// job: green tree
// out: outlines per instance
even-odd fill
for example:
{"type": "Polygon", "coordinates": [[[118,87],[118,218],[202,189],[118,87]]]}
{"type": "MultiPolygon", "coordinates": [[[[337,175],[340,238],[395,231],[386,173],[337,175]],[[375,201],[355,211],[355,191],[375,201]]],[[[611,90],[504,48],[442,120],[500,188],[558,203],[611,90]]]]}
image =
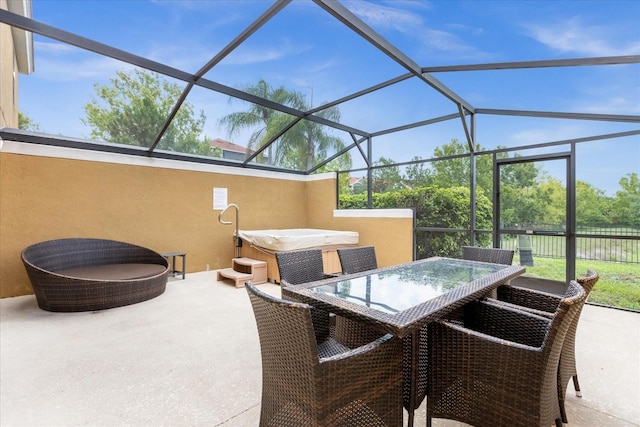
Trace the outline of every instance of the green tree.
{"type": "MultiPolygon", "coordinates": [[[[433,161],[432,166],[434,171],[432,182],[436,185],[443,187],[460,186],[470,187],[470,175],[471,161],[470,157],[461,157],[461,158],[433,161]]],[[[491,197],[493,185],[493,161],[491,156],[487,155],[476,156],[476,186],[479,192],[491,197]]],[[[449,143],[435,149],[434,152],[434,157],[439,158],[465,154],[469,154],[468,146],[454,138],[449,143]]],[[[480,144],[477,144],[476,151],[482,151],[483,149],[480,144]]]]}
{"type": "MultiPolygon", "coordinates": [[[[267,148],[267,156],[273,164],[297,170],[308,170],[328,157],[328,155],[345,147],[342,140],[328,133],[321,124],[307,120],[301,120],[267,148]]],[[[240,130],[247,129],[253,130],[248,142],[248,148],[250,152],[258,149],[274,138],[295,119],[291,116],[257,104],[250,103],[249,110],[232,113],[219,120],[219,125],[227,127],[230,136],[235,136],[240,130]]],[[[311,109],[304,96],[298,92],[289,90],[283,87],[274,88],[261,78],[257,84],[244,87],[244,91],[258,97],[303,111],[311,109]]],[[[322,167],[320,171],[347,169],[351,167],[350,155],[346,154],[322,167]]],[[[319,111],[316,115],[326,119],[338,122],[341,114],[336,106],[319,111]]]]}
{"type": "Polygon", "coordinates": [[[606,196],[604,191],[597,188],[583,181],[576,181],[576,226],[597,226],[610,225],[612,220],[612,207],[611,200],[606,196]]]}
{"type": "MultiPolygon", "coordinates": [[[[413,188],[418,187],[423,187],[431,185],[433,181],[433,171],[423,163],[416,163],[408,165],[405,168],[404,179],[407,184],[413,188]]],[[[421,157],[417,156],[413,156],[412,161],[417,161],[421,160],[421,157]]]]}
{"type": "Polygon", "coordinates": [[[630,173],[620,179],[619,183],[621,190],[616,191],[616,196],[612,203],[612,223],[619,225],[626,225],[636,227],[640,227],[640,179],[636,173],[630,173]]]}
{"type": "Polygon", "coordinates": [[[391,166],[394,162],[393,160],[381,156],[377,161],[374,162],[374,166],[383,166],[387,165],[389,166],[377,168],[372,170],[372,184],[373,192],[382,193],[398,190],[403,188],[402,181],[402,177],[398,166],[391,166]]]}
{"type": "MultiPolygon", "coordinates": [[[[84,106],[86,116],[81,122],[91,127],[91,138],[106,141],[124,144],[149,147],[155,140],[182,92],[181,87],[160,78],[158,74],[135,69],[131,72],[120,71],[116,72],[116,77],[110,79],[110,84],[95,84],[96,97],[84,106]]],[[[206,137],[201,136],[206,117],[201,110],[197,115],[192,104],[184,102],[157,146],[161,149],[192,154],[211,155],[212,151],[206,137]]]]}
{"type": "MultiPolygon", "coordinates": [[[[445,188],[453,186],[462,186],[469,187],[470,179],[470,161],[469,157],[434,161],[432,165],[434,172],[433,180],[434,184],[445,188]]],[[[467,145],[459,142],[455,137],[447,144],[445,144],[441,147],[436,147],[434,151],[434,157],[439,158],[465,154],[469,153],[467,145]]],[[[478,177],[481,175],[478,172],[478,177]]]]}
{"type": "Polygon", "coordinates": [[[40,132],[40,126],[29,117],[25,114],[20,111],[18,113],[18,128],[22,130],[28,130],[38,132],[40,132]]]}
{"type": "MultiPolygon", "coordinates": [[[[501,174],[500,178],[501,182],[501,187],[508,185],[514,188],[528,188],[536,185],[542,172],[533,162],[526,162],[524,163],[514,163],[501,167],[501,174]]],[[[506,153],[500,153],[497,158],[506,158],[506,153]]],[[[518,154],[515,154],[514,158],[522,157],[518,154]]],[[[483,171],[486,166],[483,164],[483,171]]],[[[483,156],[488,158],[490,156],[483,156]]],[[[492,172],[490,176],[492,177],[492,172]]]]}
{"type": "MultiPolygon", "coordinates": [[[[274,159],[281,166],[297,170],[309,170],[334,153],[344,148],[344,142],[339,138],[327,132],[324,126],[319,123],[308,120],[301,120],[279,138],[276,144],[274,159]]],[[[282,114],[277,114],[266,134],[267,139],[275,137],[291,120],[289,116],[282,114]]],[[[347,169],[351,167],[350,155],[346,153],[321,168],[323,171],[332,170],[347,169]]],[[[331,107],[314,114],[319,117],[336,122],[340,121],[340,113],[338,107],[331,107]]],[[[297,94],[294,107],[305,112],[309,107],[301,94],[297,94]]]]}
{"type": "MultiPolygon", "coordinates": [[[[433,184],[443,187],[458,186],[470,186],[470,178],[471,159],[467,157],[435,161],[431,164],[434,170],[432,180],[433,184]]],[[[501,168],[501,187],[510,186],[515,189],[519,188],[524,189],[530,187],[536,183],[540,170],[531,162],[507,165],[501,168]]],[[[476,163],[476,185],[478,192],[484,194],[488,197],[492,197],[493,181],[493,160],[491,155],[479,155],[475,157],[476,163]]],[[[454,138],[447,144],[434,150],[434,157],[446,157],[467,154],[469,153],[468,146],[454,138]]],[[[485,149],[478,143],[475,151],[480,152],[485,149]]],[[[503,152],[498,154],[498,158],[505,158],[509,155],[503,152]]],[[[496,148],[504,148],[502,145],[496,148]]],[[[519,157],[518,153],[513,157],[519,157]]]]}

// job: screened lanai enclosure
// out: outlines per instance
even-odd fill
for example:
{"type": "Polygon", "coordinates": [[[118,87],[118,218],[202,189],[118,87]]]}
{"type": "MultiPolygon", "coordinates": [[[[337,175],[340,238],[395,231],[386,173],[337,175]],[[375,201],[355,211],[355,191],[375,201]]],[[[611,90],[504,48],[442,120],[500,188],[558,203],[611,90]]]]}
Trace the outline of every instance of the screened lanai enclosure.
{"type": "Polygon", "coordinates": [[[640,310],[640,4],[633,2],[575,2],[562,6],[556,2],[367,2],[360,1],[144,2],[111,2],[34,2],[30,11],[0,10],[0,22],[30,34],[26,45],[34,50],[35,66],[30,74],[20,76],[20,127],[0,129],[1,139],[166,159],[299,174],[337,172],[338,208],[411,208],[415,210],[414,257],[459,256],[463,244],[512,248],[530,275],[566,280],[596,264],[629,289],[631,302],[622,305],[640,310]],[[592,6],[609,4],[607,19],[593,15],[592,6]],[[608,43],[604,28],[616,29],[616,43],[608,43]]]}

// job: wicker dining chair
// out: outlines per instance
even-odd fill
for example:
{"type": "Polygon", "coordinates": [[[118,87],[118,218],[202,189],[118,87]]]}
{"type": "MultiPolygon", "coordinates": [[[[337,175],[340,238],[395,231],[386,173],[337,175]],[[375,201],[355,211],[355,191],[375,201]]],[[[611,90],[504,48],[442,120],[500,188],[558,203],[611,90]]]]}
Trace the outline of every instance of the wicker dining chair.
{"type": "MultiPolygon", "coordinates": [[[[318,339],[330,336],[351,347],[358,347],[379,338],[384,333],[360,322],[330,313],[317,308],[312,308],[312,315],[315,329],[318,339]]],[[[300,284],[338,276],[324,273],[321,249],[309,249],[305,250],[276,253],[276,259],[280,270],[281,286],[287,286],[300,284]]]]}
{"type": "Polygon", "coordinates": [[[378,267],[374,246],[360,246],[362,247],[343,248],[337,249],[337,251],[343,274],[351,274],[365,271],[375,269],[378,267]]]}
{"type": "MultiPolygon", "coordinates": [[[[296,285],[328,278],[335,277],[333,274],[325,274],[323,264],[322,249],[307,249],[295,251],[277,252],[275,254],[280,276],[280,286],[296,285]]],[[[335,328],[336,316],[320,309],[312,308],[312,315],[315,327],[315,332],[319,340],[332,335],[335,328]]]]}
{"type": "Polygon", "coordinates": [[[547,426],[554,423],[562,426],[557,381],[559,360],[564,340],[573,320],[586,300],[586,293],[577,282],[571,281],[552,318],[545,317],[488,300],[466,304],[463,324],[447,321],[435,321],[428,326],[429,348],[429,383],[427,401],[427,427],[431,426],[432,418],[447,418],[477,426],[547,426]]]}
{"type": "MultiPolygon", "coordinates": [[[[551,293],[557,289],[557,282],[550,281],[548,292],[544,292],[544,280],[537,280],[535,290],[506,285],[498,287],[497,298],[500,302],[544,316],[549,317],[553,316],[560,302],[562,297],[551,293]]],[[[582,309],[579,309],[571,324],[565,338],[560,359],[558,374],[558,396],[563,423],[568,423],[564,403],[569,380],[572,379],[577,398],[582,396],[578,380],[575,351],[575,345],[576,333],[582,309]]],[[[587,297],[599,279],[599,275],[596,271],[589,269],[585,277],[580,277],[575,280],[583,287],[587,297]]]]}
{"type": "Polygon", "coordinates": [[[249,281],[245,287],[250,298],[256,321],[260,341],[262,364],[262,393],[260,426],[286,427],[291,426],[350,426],[355,427],[402,426],[403,418],[401,399],[402,363],[402,343],[396,338],[387,334],[364,346],[351,349],[330,338],[319,343],[315,338],[309,305],[278,299],[259,290],[249,281]]]}
{"type": "Polygon", "coordinates": [[[462,259],[476,261],[500,264],[511,265],[514,257],[514,251],[509,249],[489,248],[484,248],[472,246],[463,246],[463,254],[462,259]]]}

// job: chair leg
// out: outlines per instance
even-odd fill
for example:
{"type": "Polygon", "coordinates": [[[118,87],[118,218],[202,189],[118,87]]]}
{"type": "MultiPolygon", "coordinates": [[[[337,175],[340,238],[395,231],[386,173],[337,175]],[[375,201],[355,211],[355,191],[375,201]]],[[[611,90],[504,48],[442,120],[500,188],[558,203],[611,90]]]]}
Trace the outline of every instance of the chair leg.
{"type": "Polygon", "coordinates": [[[568,421],[564,404],[564,402],[562,399],[559,403],[561,418],[561,422],[560,424],[557,423],[560,422],[560,420],[558,419],[556,419],[556,425],[560,425],[561,427],[562,423],[568,423],[568,421]]]}
{"type": "Polygon", "coordinates": [[[426,427],[432,427],[432,418],[428,416],[426,418],[426,427]]]}
{"type": "Polygon", "coordinates": [[[563,422],[559,419],[556,419],[555,422],[556,427],[561,427],[563,426],[563,422]]]}
{"type": "Polygon", "coordinates": [[[575,391],[576,392],[576,396],[580,398],[582,397],[582,394],[579,385],[578,378],[577,374],[572,377],[575,391]]]}

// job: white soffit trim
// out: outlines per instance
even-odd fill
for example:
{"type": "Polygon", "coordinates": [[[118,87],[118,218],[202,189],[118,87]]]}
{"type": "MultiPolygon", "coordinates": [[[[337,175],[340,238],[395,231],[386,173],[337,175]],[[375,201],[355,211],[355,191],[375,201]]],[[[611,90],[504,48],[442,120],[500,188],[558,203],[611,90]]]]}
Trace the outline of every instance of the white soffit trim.
{"type": "Polygon", "coordinates": [[[215,165],[193,162],[154,158],[139,156],[132,156],[124,154],[103,152],[65,147],[61,147],[4,140],[0,150],[4,153],[79,160],[129,165],[204,172],[230,175],[247,176],[271,179],[291,180],[304,182],[325,179],[335,179],[335,175],[331,173],[321,174],[317,176],[309,176],[270,171],[263,171],[230,166],[215,165]]]}

